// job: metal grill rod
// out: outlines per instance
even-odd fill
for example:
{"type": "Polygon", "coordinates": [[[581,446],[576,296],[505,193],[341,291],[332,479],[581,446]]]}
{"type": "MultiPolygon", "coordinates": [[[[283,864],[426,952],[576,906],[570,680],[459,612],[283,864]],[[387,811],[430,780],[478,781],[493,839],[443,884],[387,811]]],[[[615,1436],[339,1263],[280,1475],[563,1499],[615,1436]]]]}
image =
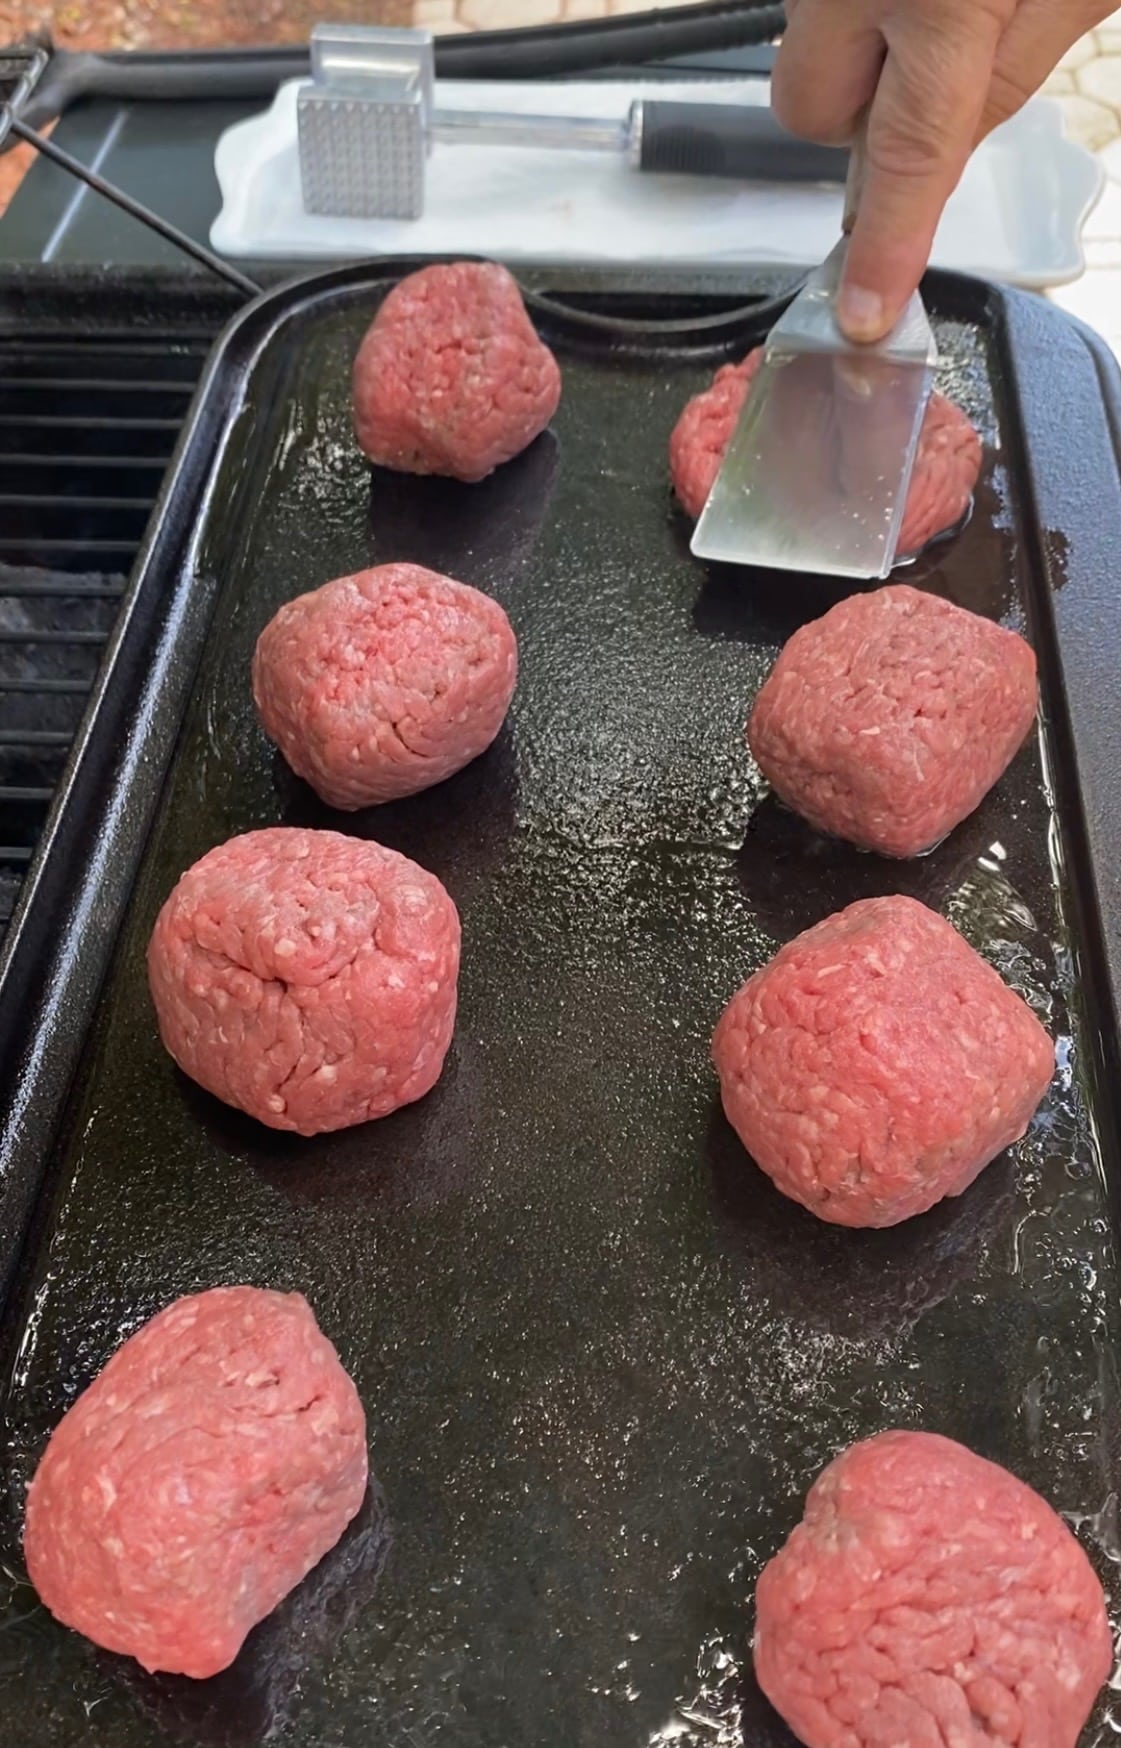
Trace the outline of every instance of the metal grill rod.
{"type": "Polygon", "coordinates": [[[76,159],[53,141],[26,124],[14,112],[10,103],[5,106],[8,127],[12,133],[102,196],[225,280],[251,299],[259,295],[260,287],[237,269],[76,159]]]}

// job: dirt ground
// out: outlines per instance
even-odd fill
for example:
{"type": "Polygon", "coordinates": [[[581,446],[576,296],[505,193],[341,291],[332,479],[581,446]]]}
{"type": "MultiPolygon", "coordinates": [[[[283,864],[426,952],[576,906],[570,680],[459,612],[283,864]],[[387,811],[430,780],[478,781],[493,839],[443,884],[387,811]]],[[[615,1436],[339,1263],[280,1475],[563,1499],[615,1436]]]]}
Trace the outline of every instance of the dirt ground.
{"type": "MultiPolygon", "coordinates": [[[[201,47],[237,47],[258,44],[306,41],[313,25],[336,9],[322,0],[61,0],[52,7],[30,0],[0,0],[0,41],[13,41],[37,26],[47,25],[60,46],[85,49],[126,48],[186,49],[201,47]]],[[[407,8],[399,0],[368,0],[339,10],[337,15],[361,22],[400,23],[407,8]]]]}
{"type": "MultiPolygon", "coordinates": [[[[53,6],[32,0],[0,0],[0,44],[14,42],[40,26],[48,28],[59,46],[75,49],[163,49],[222,48],[306,42],[314,24],[332,13],[366,23],[403,23],[406,8],[402,0],[371,0],[336,8],[322,0],[61,0],[53,6]]],[[[6,207],[34,154],[21,146],[0,157],[0,214],[6,207]]]]}
{"type": "MultiPolygon", "coordinates": [[[[16,41],[38,27],[48,27],[60,48],[103,50],[233,48],[306,42],[315,23],[332,18],[353,22],[397,25],[424,24],[438,31],[463,31],[632,12],[681,0],[0,0],[0,45],[16,41]]],[[[25,171],[31,155],[20,147],[0,158],[0,214],[25,171]]]]}

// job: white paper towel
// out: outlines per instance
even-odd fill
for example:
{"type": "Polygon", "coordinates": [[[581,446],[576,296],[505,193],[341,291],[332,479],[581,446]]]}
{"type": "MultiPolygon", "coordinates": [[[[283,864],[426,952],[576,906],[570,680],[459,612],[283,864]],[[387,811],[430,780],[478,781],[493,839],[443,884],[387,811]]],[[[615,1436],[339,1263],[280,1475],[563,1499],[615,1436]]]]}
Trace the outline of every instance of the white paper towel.
{"type": "MultiPolygon", "coordinates": [[[[440,144],[429,158],[426,212],[417,222],[350,220],[308,215],[302,208],[296,137],[296,97],[301,81],[282,86],[270,110],[226,131],[215,153],[224,206],[210,234],[218,252],[241,257],[353,258],[375,254],[486,254],[512,261],[579,261],[701,266],[774,262],[806,264],[821,260],[837,238],[841,201],[835,187],[745,184],[702,178],[641,174],[611,154],[440,144]]],[[[1060,283],[1082,272],[1081,225],[1101,186],[1101,169],[1090,155],[1063,138],[1060,107],[1038,98],[980,148],[948,207],[933,251],[935,264],[1034,287],[1060,283]]],[[[445,81],[436,87],[439,107],[624,118],[634,98],[671,96],[741,103],[766,103],[769,89],[762,80],[732,82],[507,84],[445,81]]]]}

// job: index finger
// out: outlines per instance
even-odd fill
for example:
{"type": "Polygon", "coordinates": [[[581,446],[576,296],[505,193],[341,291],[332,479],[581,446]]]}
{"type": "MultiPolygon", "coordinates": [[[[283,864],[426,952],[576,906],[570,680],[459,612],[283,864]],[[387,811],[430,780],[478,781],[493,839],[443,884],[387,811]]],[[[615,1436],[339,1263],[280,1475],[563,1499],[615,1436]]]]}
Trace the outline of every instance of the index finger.
{"type": "Polygon", "coordinates": [[[976,3],[968,19],[958,21],[953,30],[927,22],[920,28],[899,26],[888,37],[888,52],[869,114],[865,179],[837,304],[837,319],[849,339],[875,342],[891,329],[923,276],[943,210],[968,161],[984,107],[1001,30],[999,16],[976,3]]]}

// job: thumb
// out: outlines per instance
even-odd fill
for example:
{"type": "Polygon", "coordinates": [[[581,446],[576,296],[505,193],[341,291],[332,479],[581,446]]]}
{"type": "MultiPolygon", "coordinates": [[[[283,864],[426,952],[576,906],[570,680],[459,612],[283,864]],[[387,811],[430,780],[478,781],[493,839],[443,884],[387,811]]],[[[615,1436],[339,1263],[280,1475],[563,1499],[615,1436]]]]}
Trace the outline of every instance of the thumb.
{"type": "Polygon", "coordinates": [[[837,302],[837,320],[848,339],[868,342],[881,339],[892,328],[923,275],[945,204],[959,181],[977,134],[999,36],[997,23],[978,6],[969,27],[937,37],[928,31],[913,31],[889,47],[869,115],[865,178],[837,302]]]}

